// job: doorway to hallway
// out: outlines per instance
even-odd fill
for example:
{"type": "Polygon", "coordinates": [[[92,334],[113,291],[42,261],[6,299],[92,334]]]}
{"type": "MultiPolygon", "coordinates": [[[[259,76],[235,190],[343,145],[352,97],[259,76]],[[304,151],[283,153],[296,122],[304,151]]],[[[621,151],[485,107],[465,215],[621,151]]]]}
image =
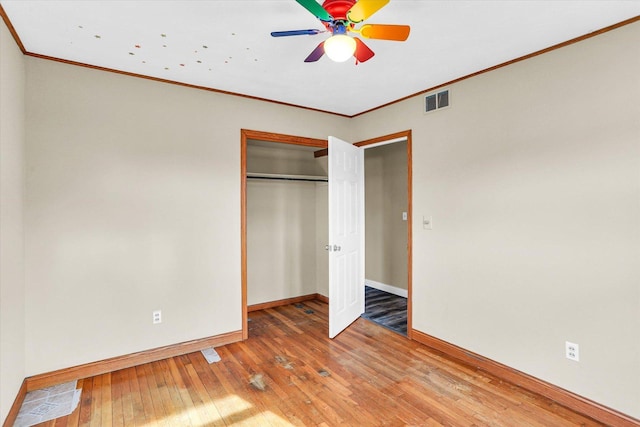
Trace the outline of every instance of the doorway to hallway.
{"type": "Polygon", "coordinates": [[[366,309],[363,317],[404,335],[410,334],[410,299],[411,209],[411,146],[410,131],[358,143],[365,149],[366,261],[366,309]]]}

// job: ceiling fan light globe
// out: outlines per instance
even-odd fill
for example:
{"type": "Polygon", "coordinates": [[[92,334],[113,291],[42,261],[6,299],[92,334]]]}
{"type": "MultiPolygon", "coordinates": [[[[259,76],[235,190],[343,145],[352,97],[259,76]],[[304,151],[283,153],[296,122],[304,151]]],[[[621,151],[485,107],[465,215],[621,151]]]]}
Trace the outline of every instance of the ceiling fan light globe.
{"type": "Polygon", "coordinates": [[[352,37],[345,35],[335,35],[324,41],[324,51],[329,58],[335,62],[343,62],[353,57],[356,47],[356,42],[352,37]]]}

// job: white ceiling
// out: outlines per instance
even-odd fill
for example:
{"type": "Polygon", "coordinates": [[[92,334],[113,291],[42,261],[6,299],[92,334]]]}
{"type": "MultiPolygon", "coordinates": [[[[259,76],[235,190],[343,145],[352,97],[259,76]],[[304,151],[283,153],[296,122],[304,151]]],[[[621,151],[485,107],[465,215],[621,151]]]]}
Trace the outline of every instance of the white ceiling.
{"type": "Polygon", "coordinates": [[[351,116],[473,73],[589,33],[640,15],[640,1],[636,0],[457,1],[447,0],[420,1],[394,0],[367,20],[368,23],[407,24],[412,27],[407,42],[364,40],[376,55],[366,63],[335,63],[324,57],[316,63],[303,63],[304,58],[328,35],[271,38],[270,31],[323,28],[317,19],[293,0],[138,1],[58,0],[0,0],[27,52],[117,70],[297,105],[351,116]]]}

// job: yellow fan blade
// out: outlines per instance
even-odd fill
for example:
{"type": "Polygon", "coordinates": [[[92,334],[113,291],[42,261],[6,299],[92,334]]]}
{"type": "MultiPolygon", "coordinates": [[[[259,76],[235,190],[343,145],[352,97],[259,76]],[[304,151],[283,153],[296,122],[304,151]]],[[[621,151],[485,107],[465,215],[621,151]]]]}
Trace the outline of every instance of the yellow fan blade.
{"type": "Polygon", "coordinates": [[[363,21],[372,15],[387,4],[390,0],[358,0],[350,9],[347,13],[347,17],[350,21],[354,23],[358,23],[363,21]]]}
{"type": "Polygon", "coordinates": [[[406,25],[369,24],[365,24],[359,31],[360,35],[365,38],[398,41],[404,41],[408,38],[410,31],[410,27],[406,25]]]}

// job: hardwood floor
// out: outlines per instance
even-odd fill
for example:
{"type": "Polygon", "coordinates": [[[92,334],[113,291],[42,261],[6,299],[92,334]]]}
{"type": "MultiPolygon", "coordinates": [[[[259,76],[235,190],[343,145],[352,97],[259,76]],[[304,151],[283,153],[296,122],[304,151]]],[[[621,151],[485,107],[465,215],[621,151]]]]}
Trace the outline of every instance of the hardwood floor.
{"type": "Polygon", "coordinates": [[[222,426],[226,425],[269,426],[303,425],[308,426],[403,426],[598,426],[602,425],[546,399],[451,360],[443,355],[362,318],[333,340],[327,339],[327,305],[316,301],[268,309],[250,313],[249,340],[216,348],[222,361],[209,365],[199,352],[172,358],[81,380],[78,385],[83,389],[79,408],[69,416],[45,423],[40,426],[109,426],[113,425],[162,426],[222,426]]]}

